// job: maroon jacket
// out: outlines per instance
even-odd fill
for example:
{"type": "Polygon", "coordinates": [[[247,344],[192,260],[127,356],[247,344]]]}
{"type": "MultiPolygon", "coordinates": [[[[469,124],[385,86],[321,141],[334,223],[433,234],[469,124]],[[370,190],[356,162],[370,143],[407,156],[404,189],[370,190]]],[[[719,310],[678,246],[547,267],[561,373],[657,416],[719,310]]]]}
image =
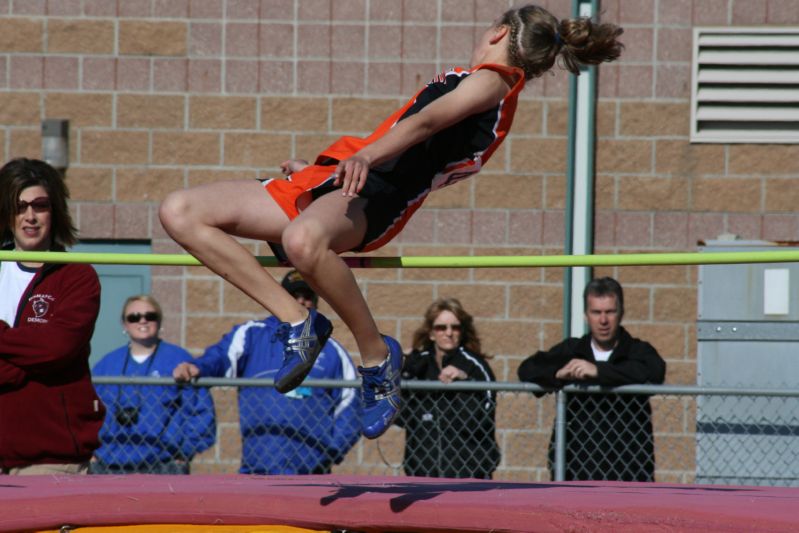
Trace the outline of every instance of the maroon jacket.
{"type": "Polygon", "coordinates": [[[105,409],[93,387],[88,362],[91,339],[100,304],[100,285],[96,272],[90,265],[68,264],[64,265],[46,265],[36,273],[21,299],[14,328],[0,320],[0,467],[7,468],[38,464],[77,463],[89,460],[99,444],[98,433],[104,419],[105,409]]]}

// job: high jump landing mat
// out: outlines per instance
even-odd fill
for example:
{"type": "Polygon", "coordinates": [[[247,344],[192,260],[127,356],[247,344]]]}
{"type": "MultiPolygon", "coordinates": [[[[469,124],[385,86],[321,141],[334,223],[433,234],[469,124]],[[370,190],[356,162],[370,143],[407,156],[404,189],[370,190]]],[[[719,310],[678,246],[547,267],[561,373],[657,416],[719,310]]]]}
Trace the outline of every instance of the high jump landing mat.
{"type": "Polygon", "coordinates": [[[178,476],[132,475],[124,476],[0,476],[0,531],[57,531],[67,524],[75,531],[133,532],[164,533],[169,531],[218,533],[324,531],[336,529],[364,532],[562,532],[640,532],[653,531],[750,532],[799,531],[799,489],[792,488],[605,482],[538,483],[398,477],[202,475],[178,476]]]}

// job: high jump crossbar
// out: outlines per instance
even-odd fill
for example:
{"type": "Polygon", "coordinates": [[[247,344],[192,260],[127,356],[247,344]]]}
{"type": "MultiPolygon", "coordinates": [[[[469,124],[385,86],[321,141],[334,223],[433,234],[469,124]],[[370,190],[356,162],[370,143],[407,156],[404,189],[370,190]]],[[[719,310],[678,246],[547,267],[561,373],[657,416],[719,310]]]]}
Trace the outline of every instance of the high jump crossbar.
{"type": "MultiPolygon", "coordinates": [[[[778,250],[774,251],[645,253],[577,255],[521,256],[428,256],[406,257],[379,257],[341,256],[349,266],[355,268],[501,268],[516,267],[625,266],[691,265],[799,262],[799,250],[778,250]]],[[[110,265],[198,266],[202,265],[197,259],[187,254],[98,253],[76,252],[42,252],[0,251],[0,261],[12,261],[42,263],[84,263],[110,265]]],[[[266,267],[287,266],[271,256],[255,256],[259,263],[266,267]]]]}

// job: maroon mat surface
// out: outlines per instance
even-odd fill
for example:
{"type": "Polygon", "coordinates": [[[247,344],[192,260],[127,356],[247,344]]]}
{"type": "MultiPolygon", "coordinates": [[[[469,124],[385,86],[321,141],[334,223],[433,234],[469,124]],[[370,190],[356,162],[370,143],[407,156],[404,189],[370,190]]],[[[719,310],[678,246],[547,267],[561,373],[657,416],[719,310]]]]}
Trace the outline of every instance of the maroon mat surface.
{"type": "Polygon", "coordinates": [[[712,532],[745,531],[799,531],[799,489],[787,488],[712,486],[602,482],[533,483],[393,477],[325,476],[132,476],[0,476],[0,532],[33,529],[56,529],[65,524],[84,526],[180,523],[203,525],[287,525],[319,530],[341,528],[367,532],[388,531],[419,532],[492,531],[496,532],[557,531],[693,531],[712,532]]]}

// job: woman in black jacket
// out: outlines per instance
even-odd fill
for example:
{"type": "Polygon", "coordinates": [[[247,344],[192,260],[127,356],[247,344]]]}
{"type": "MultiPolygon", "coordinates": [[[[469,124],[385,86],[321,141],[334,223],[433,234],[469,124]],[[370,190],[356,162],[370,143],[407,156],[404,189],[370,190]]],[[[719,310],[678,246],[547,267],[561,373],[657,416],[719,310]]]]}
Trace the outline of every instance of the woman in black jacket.
{"type": "MultiPolygon", "coordinates": [[[[496,397],[494,391],[416,391],[404,390],[404,404],[396,423],[406,429],[406,441],[404,467],[406,474],[412,476],[490,479],[500,460],[500,454],[495,439],[495,419],[496,397]]],[[[402,380],[436,380],[446,383],[462,380],[492,382],[495,378],[484,354],[472,319],[456,298],[444,298],[436,301],[428,308],[422,325],[414,334],[412,352],[406,356],[402,372],[402,380]]]]}

